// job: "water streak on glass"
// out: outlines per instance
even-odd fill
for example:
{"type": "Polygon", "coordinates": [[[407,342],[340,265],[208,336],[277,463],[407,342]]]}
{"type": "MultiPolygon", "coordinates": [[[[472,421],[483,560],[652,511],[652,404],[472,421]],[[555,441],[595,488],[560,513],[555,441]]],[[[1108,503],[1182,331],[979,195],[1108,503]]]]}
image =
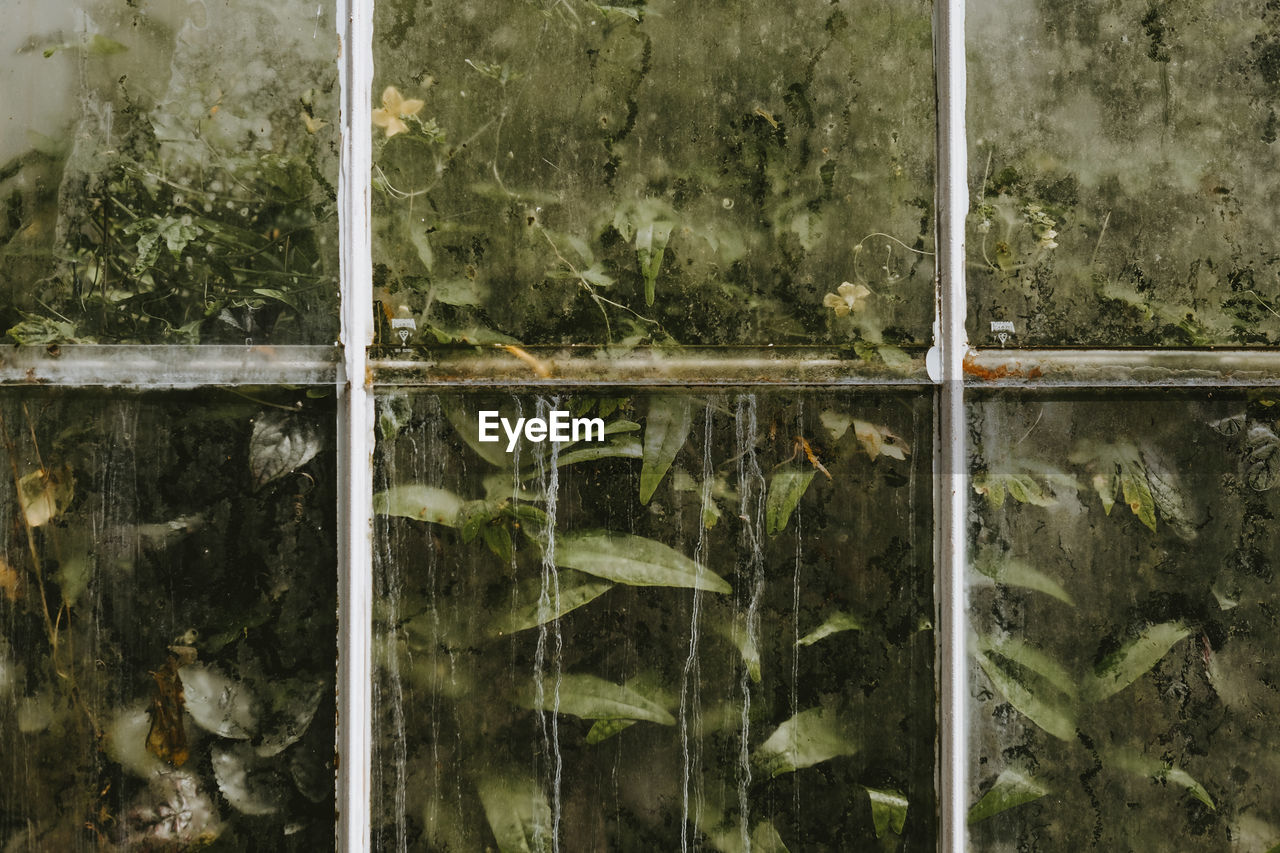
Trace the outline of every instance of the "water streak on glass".
{"type": "Polygon", "coordinates": [[[575,392],[552,390],[540,395],[384,391],[378,399],[374,842],[375,849],[682,850],[872,849],[929,851],[935,848],[932,532],[929,478],[932,420],[928,395],[816,391],[687,393],[575,392]],[[514,420],[561,412],[601,423],[604,440],[479,442],[481,411],[514,420]]]}

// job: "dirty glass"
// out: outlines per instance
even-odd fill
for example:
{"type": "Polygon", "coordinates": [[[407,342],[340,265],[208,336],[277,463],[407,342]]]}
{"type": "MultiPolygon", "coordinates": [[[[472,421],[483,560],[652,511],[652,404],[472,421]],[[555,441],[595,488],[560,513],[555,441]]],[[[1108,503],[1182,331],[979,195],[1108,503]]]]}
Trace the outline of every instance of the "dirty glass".
{"type": "Polygon", "coordinates": [[[180,0],[9,0],[0,48],[0,316],[0,340],[10,343],[330,343],[337,338],[337,55],[332,4],[295,0],[243,0],[191,3],[180,0]]]}
{"type": "Polygon", "coordinates": [[[384,321],[416,321],[415,343],[675,345],[835,344],[856,346],[864,360],[901,361],[900,345],[927,344],[933,316],[934,116],[931,4],[922,0],[811,0],[782,7],[766,2],[598,4],[574,0],[431,3],[424,0],[385,0],[375,5],[373,159],[375,296],[384,321]]]}
{"type": "Polygon", "coordinates": [[[1013,322],[1012,345],[1138,346],[1273,345],[1280,342],[1280,247],[1276,239],[1276,142],[1280,125],[1280,9],[1259,0],[1118,0],[1108,3],[1001,0],[976,0],[967,5],[969,174],[972,204],[967,226],[970,341],[993,345],[1002,331],[990,322],[1013,322]]]}
{"type": "Polygon", "coordinates": [[[258,390],[251,394],[219,390],[143,395],[9,390],[0,395],[0,772],[0,848],[7,850],[318,850],[331,848],[334,831],[335,510],[332,401],[258,390]]]}
{"type": "Polygon", "coordinates": [[[540,396],[380,391],[378,402],[373,827],[378,850],[934,850],[936,842],[934,636],[932,628],[931,395],[811,390],[660,394],[616,390],[540,396]],[[601,419],[575,442],[539,443],[533,426],[511,443],[505,433],[521,419],[601,419]],[[481,423],[498,423],[499,442],[479,442],[481,423]]]}
{"type": "Polygon", "coordinates": [[[1280,763],[1276,733],[1277,696],[1275,555],[1280,544],[1280,447],[1276,417],[1280,394],[1267,392],[1012,394],[983,395],[969,410],[976,451],[971,461],[971,784],[968,805],[973,850],[1270,850],[1280,841],[1280,803],[1274,787],[1280,763]]]}

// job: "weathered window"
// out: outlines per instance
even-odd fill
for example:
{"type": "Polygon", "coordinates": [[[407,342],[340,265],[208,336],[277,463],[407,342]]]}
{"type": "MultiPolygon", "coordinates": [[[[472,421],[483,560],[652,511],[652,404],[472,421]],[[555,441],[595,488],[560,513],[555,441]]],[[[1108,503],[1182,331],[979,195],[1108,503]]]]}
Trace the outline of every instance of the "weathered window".
{"type": "Polygon", "coordinates": [[[370,850],[884,850],[1273,849],[1280,841],[1271,720],[1278,317],[1272,212],[1278,22],[1264,3],[1014,3],[1007,0],[647,3],[238,0],[202,3],[19,0],[0,39],[0,333],[0,531],[0,768],[0,844],[7,849],[315,849],[370,850]]]}

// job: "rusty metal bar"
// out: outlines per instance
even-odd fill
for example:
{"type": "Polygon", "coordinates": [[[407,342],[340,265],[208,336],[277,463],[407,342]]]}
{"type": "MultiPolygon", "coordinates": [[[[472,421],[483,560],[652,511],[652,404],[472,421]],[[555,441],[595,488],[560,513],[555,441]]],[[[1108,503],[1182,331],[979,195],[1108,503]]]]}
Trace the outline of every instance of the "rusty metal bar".
{"type": "Polygon", "coordinates": [[[1120,388],[1255,387],[1280,385],[1280,349],[1225,349],[1203,350],[1151,349],[983,349],[971,349],[964,358],[964,384],[969,387],[1074,388],[1120,388]]]}

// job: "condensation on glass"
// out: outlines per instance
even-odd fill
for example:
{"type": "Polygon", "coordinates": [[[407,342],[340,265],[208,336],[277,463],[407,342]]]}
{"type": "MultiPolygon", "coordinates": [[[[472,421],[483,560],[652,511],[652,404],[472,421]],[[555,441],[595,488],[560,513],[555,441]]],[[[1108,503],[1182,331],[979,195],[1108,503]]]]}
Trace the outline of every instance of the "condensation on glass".
{"type": "Polygon", "coordinates": [[[332,4],[295,0],[108,2],[104,0],[18,0],[5,5],[6,26],[0,38],[0,116],[0,332],[9,343],[330,343],[337,338],[337,54],[332,4]]]}
{"type": "Polygon", "coordinates": [[[398,343],[394,321],[415,321],[412,343],[687,345],[854,344],[866,361],[900,361],[900,346],[927,344],[933,319],[934,117],[931,4],[914,0],[799,3],[784,12],[768,3],[602,5],[548,0],[444,3],[390,0],[376,4],[373,152],[375,297],[381,307],[381,342],[398,343]]]}
{"type": "Polygon", "coordinates": [[[378,400],[373,826],[375,850],[743,850],[868,849],[932,851],[936,846],[934,633],[932,627],[931,394],[792,390],[785,392],[639,393],[609,392],[512,394],[383,390],[378,400]],[[561,420],[570,442],[536,442],[540,427],[510,442],[500,419],[561,420]],[[479,442],[483,421],[500,439],[479,442]],[[573,442],[572,419],[585,421],[573,442]]]}
{"type": "Polygon", "coordinates": [[[1006,343],[1036,346],[1254,346],[1280,343],[1280,299],[1275,160],[1280,108],[1280,10],[1261,2],[1175,2],[1127,0],[1111,3],[975,0],[967,5],[969,176],[972,204],[967,226],[970,341],[990,345],[1001,339],[992,321],[1016,325],[1006,343]]]}
{"type": "Polygon", "coordinates": [[[1259,392],[983,393],[970,407],[970,427],[976,441],[970,472],[972,486],[970,830],[974,850],[1270,850],[1280,839],[1280,802],[1275,795],[1277,694],[1275,561],[1280,505],[1280,447],[1274,409],[1280,398],[1274,389],[1259,392]]]}
{"type": "Polygon", "coordinates": [[[7,850],[329,850],[334,834],[335,479],[332,446],[333,401],[259,390],[252,399],[231,391],[139,395],[10,390],[0,396],[0,772],[0,848],[7,850]]]}

